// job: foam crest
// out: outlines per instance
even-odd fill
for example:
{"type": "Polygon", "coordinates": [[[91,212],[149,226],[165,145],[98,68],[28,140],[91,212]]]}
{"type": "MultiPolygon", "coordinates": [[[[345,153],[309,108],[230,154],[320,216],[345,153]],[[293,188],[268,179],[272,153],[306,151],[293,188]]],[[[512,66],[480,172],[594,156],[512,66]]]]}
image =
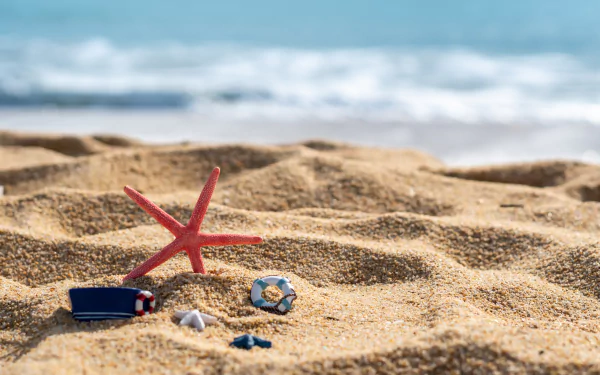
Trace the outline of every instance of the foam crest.
{"type": "Polygon", "coordinates": [[[363,119],[378,121],[401,121],[433,122],[442,120],[463,123],[515,123],[600,123],[600,108],[596,99],[600,94],[600,76],[597,72],[598,58],[546,53],[523,55],[503,55],[463,49],[407,49],[391,48],[331,49],[299,49],[218,44],[187,45],[172,43],[148,46],[121,46],[104,39],[93,39],[79,43],[67,44],[39,41],[17,42],[5,39],[0,43],[0,68],[0,106],[36,106],[190,109],[228,120],[260,118],[287,120],[313,118],[330,120],[363,119]]]}

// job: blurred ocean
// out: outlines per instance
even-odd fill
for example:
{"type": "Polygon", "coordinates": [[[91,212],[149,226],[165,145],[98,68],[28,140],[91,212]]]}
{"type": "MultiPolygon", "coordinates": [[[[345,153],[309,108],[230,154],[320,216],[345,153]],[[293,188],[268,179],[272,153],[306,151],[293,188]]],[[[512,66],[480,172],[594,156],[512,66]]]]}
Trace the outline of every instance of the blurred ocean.
{"type": "MultiPolygon", "coordinates": [[[[429,128],[468,129],[473,126],[504,130],[518,127],[527,132],[556,131],[578,134],[590,145],[573,144],[572,157],[599,149],[600,119],[600,2],[595,0],[557,1],[528,0],[496,2],[459,0],[451,1],[306,1],[295,3],[276,1],[174,1],[140,0],[92,2],[69,0],[1,0],[0,5],[0,128],[57,130],[81,133],[98,131],[98,119],[111,119],[104,128],[155,141],[191,139],[224,141],[251,138],[262,130],[275,141],[288,139],[286,132],[305,137],[321,136],[368,141],[373,144],[423,147],[415,138],[413,144],[384,131],[382,138],[368,139],[378,132],[365,130],[368,123],[373,129],[389,129],[405,134],[401,129],[429,128]],[[204,131],[209,123],[233,132],[231,138],[206,135],[204,131]],[[155,134],[148,129],[161,117],[170,120],[170,132],[164,132],[164,125],[157,125],[155,134]],[[40,123],[53,118],[55,127],[40,123]],[[306,132],[295,130],[299,124],[305,124],[306,132]]],[[[515,156],[512,150],[498,158],[499,162],[515,156]]],[[[518,158],[546,157],[538,154],[518,158]]]]}

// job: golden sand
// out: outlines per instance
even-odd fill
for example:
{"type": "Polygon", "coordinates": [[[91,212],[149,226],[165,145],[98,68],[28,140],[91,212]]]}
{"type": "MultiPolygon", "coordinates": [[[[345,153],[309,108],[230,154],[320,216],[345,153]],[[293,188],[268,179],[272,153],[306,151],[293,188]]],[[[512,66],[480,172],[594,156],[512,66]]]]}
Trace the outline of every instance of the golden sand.
{"type": "Polygon", "coordinates": [[[3,133],[0,137],[0,180],[6,195],[0,201],[0,374],[315,374],[438,373],[583,373],[600,370],[600,216],[600,166],[561,161],[452,170],[433,157],[414,151],[364,148],[322,141],[282,146],[222,145],[149,146],[116,137],[70,137],[3,133]],[[230,232],[263,235],[262,245],[204,248],[204,256],[209,275],[194,274],[184,252],[143,277],[123,284],[152,291],[157,297],[156,314],[123,321],[79,323],[71,318],[67,291],[74,286],[120,286],[122,277],[169,242],[173,236],[139,208],[121,190],[126,183],[146,195],[181,222],[186,222],[204,183],[214,165],[221,167],[221,177],[202,228],[205,233],[230,232]],[[280,317],[252,307],[248,293],[255,278],[275,274],[290,277],[299,296],[291,313],[280,317]],[[216,316],[220,322],[201,333],[178,325],[173,311],[194,309],[216,316]],[[228,347],[230,340],[246,332],[273,341],[273,348],[245,351],[228,347]]]}

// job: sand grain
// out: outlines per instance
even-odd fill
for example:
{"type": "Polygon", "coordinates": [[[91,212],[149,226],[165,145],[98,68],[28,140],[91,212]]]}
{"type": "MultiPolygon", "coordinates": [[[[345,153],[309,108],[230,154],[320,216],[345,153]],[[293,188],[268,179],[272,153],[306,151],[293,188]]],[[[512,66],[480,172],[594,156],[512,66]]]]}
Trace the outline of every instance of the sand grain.
{"type": "Polygon", "coordinates": [[[0,202],[0,373],[5,374],[92,374],[117,373],[262,374],[267,372],[293,374],[458,373],[586,373],[600,370],[600,325],[599,166],[561,161],[463,169],[448,168],[434,158],[416,151],[372,149],[322,141],[280,146],[223,145],[148,146],[116,137],[71,137],[4,133],[0,136],[0,184],[7,188],[0,202]],[[138,189],[180,221],[187,221],[204,181],[214,166],[221,166],[222,174],[203,226],[204,232],[234,232],[263,235],[266,241],[258,246],[204,248],[208,275],[193,274],[185,254],[178,255],[146,276],[124,284],[150,290],[158,297],[156,315],[117,322],[76,323],[69,314],[68,288],[86,286],[119,286],[124,275],[171,240],[172,236],[126,197],[121,188],[126,184],[138,189]],[[279,317],[254,308],[248,298],[253,279],[273,274],[290,276],[299,295],[290,314],[279,317]],[[218,317],[219,323],[202,333],[177,325],[173,311],[196,309],[218,317]],[[233,338],[246,332],[273,340],[272,350],[240,351],[227,346],[233,338]]]}

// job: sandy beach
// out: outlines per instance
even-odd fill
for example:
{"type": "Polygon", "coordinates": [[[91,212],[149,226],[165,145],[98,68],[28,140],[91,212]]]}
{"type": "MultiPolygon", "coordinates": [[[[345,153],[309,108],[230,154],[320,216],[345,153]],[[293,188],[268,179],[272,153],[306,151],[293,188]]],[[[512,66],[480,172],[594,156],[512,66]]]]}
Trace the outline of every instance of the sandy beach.
{"type": "Polygon", "coordinates": [[[600,218],[600,166],[578,162],[558,161],[453,169],[434,157],[415,150],[370,148],[317,140],[285,145],[233,144],[195,144],[149,145],[136,140],[109,136],[91,137],[0,132],[0,184],[5,188],[0,207],[0,374],[311,374],[440,373],[587,373],[600,370],[600,218]],[[121,283],[124,276],[174,238],[124,194],[123,185],[134,187],[181,222],[186,223],[209,173],[218,165],[222,173],[202,227],[206,233],[243,233],[264,236],[263,244],[203,248],[208,275],[193,274],[187,256],[182,252],[144,277],[121,283]],[[89,286],[127,286],[152,291],[157,299],[155,314],[128,320],[81,323],[71,318],[68,289],[89,286]],[[291,312],[281,317],[253,307],[248,295],[254,279],[271,274],[290,277],[298,295],[291,312]],[[203,332],[179,326],[174,311],[195,309],[215,316],[220,321],[203,332]],[[229,347],[230,340],[246,332],[270,340],[273,348],[246,351],[229,347]]]}

